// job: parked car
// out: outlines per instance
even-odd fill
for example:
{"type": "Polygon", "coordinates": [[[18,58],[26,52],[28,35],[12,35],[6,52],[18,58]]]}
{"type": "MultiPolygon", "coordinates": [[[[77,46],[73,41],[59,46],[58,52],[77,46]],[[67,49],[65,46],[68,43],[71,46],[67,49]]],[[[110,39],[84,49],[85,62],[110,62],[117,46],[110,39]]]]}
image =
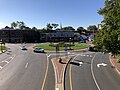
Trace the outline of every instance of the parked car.
{"type": "Polygon", "coordinates": [[[33,51],[36,52],[40,53],[44,53],[44,49],[36,47],[36,49],[35,47],[33,51]]]}

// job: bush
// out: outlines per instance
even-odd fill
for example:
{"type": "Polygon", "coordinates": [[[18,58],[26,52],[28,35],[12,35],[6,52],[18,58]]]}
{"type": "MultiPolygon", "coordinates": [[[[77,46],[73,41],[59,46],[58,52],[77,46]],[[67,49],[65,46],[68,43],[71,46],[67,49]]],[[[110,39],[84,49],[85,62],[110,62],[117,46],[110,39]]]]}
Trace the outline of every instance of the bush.
{"type": "Polygon", "coordinates": [[[120,63],[120,54],[117,55],[118,63],[120,63]]]}

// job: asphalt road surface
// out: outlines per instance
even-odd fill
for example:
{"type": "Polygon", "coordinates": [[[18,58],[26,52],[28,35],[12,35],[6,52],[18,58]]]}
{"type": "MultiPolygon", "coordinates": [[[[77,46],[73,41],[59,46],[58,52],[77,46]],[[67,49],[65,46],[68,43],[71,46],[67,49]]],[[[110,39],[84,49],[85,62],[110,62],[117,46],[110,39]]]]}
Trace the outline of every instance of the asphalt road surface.
{"type": "MultiPolygon", "coordinates": [[[[50,82],[47,77],[48,73],[47,67],[50,67],[47,65],[50,65],[47,58],[47,55],[43,53],[34,53],[30,47],[31,47],[31,45],[27,45],[28,50],[20,50],[20,45],[16,44],[11,44],[9,45],[8,45],[10,49],[6,52],[0,55],[0,90],[44,90],[54,90],[54,83],[55,79],[54,78],[54,73],[53,73],[50,75],[49,73],[49,78],[50,76],[52,80],[53,78],[53,84],[51,82],[48,89],[47,86],[46,82],[50,82]],[[51,87],[51,89],[49,89],[50,85],[51,87]],[[53,76],[51,76],[52,74],[53,76]]],[[[51,70],[53,70],[51,65],[51,70]]]]}
{"type": "Polygon", "coordinates": [[[109,54],[104,54],[99,52],[97,53],[93,53],[83,54],[76,56],[77,57],[73,59],[75,60],[70,62],[72,62],[68,67],[65,79],[66,83],[65,81],[66,89],[64,90],[120,90],[120,76],[112,66],[110,62],[109,61],[109,54]]]}

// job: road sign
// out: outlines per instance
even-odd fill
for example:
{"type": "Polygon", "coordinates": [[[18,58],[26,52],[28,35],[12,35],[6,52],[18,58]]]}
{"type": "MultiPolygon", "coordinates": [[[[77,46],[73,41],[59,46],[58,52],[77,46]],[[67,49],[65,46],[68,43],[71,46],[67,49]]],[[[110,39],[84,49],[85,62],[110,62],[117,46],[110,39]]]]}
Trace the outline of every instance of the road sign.
{"type": "Polygon", "coordinates": [[[104,66],[104,67],[108,65],[104,63],[99,63],[101,64],[97,64],[98,69],[100,66],[104,66]]]}

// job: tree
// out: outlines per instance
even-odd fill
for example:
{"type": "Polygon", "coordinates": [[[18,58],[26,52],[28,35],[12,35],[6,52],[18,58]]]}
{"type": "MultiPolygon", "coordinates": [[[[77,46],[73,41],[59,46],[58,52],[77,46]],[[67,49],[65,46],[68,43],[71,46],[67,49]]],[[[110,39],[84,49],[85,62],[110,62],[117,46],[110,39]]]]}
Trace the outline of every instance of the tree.
{"type": "Polygon", "coordinates": [[[63,27],[62,30],[76,30],[71,26],[65,26],[67,27],[63,27]]]}
{"type": "Polygon", "coordinates": [[[11,24],[11,28],[12,26],[15,30],[18,24],[16,22],[12,22],[11,24]]]}
{"type": "Polygon", "coordinates": [[[47,30],[52,30],[53,28],[53,27],[49,22],[46,26],[47,30]]]}
{"type": "Polygon", "coordinates": [[[85,29],[82,27],[78,27],[77,30],[81,35],[82,33],[85,29]]]}
{"type": "Polygon", "coordinates": [[[110,52],[114,55],[118,54],[119,52],[120,54],[120,0],[105,0],[105,6],[104,8],[99,10],[98,13],[101,15],[103,15],[104,19],[102,22],[103,23],[102,27],[102,31],[100,32],[96,35],[94,43],[96,47],[99,47],[102,51],[104,46],[104,50],[106,50],[110,52]]]}
{"type": "Polygon", "coordinates": [[[89,25],[91,26],[87,27],[87,30],[94,31],[92,30],[97,30],[97,29],[96,25],[89,25]]]}
{"type": "Polygon", "coordinates": [[[35,27],[33,27],[32,30],[37,30],[37,28],[35,27]]]}
{"type": "Polygon", "coordinates": [[[22,21],[17,21],[18,28],[23,30],[25,28],[23,28],[25,25],[26,24],[22,21]]]}
{"type": "Polygon", "coordinates": [[[58,24],[53,23],[51,24],[54,29],[54,30],[60,25],[58,24]]]}

